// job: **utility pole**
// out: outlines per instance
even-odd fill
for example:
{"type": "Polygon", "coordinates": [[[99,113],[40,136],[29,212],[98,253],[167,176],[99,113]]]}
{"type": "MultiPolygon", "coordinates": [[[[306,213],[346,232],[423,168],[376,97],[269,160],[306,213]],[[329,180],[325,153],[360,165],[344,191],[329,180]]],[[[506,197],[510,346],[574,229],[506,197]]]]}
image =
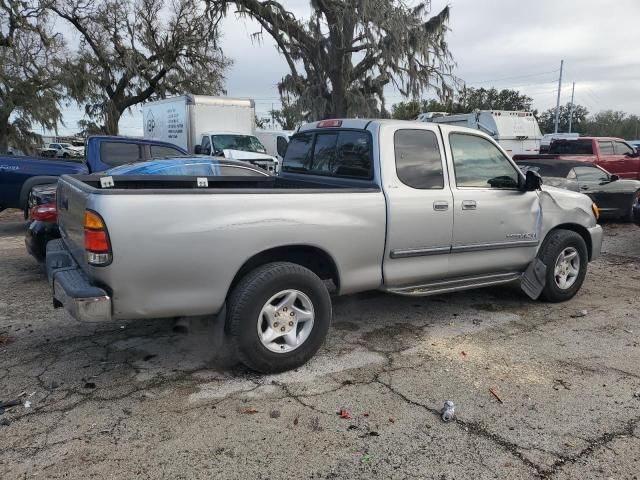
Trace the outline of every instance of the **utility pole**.
{"type": "Polygon", "coordinates": [[[554,129],[554,133],[558,133],[559,118],[560,108],[560,99],[562,82],[563,64],[564,60],[561,60],[559,80],[558,83],[558,87],[557,100],[555,116],[554,129]]]}
{"type": "Polygon", "coordinates": [[[574,108],[574,98],[575,86],[575,82],[573,82],[572,87],[572,92],[571,103],[569,119],[568,128],[568,133],[571,133],[572,123],[572,119],[574,108]]]}

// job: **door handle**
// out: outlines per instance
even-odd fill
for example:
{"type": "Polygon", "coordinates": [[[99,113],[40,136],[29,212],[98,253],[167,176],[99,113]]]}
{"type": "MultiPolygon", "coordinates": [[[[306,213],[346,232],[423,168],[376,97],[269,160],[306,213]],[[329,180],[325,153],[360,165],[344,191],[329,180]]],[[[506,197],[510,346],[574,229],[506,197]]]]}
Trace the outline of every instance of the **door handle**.
{"type": "Polygon", "coordinates": [[[583,185],[579,188],[582,190],[588,190],[589,188],[588,186],[584,185],[583,185]]]}
{"type": "Polygon", "coordinates": [[[448,210],[449,206],[449,205],[447,201],[439,200],[437,200],[433,202],[433,210],[438,211],[444,211],[448,210]]]}
{"type": "Polygon", "coordinates": [[[462,209],[465,210],[475,210],[477,206],[476,201],[474,200],[466,200],[462,201],[462,209]]]}

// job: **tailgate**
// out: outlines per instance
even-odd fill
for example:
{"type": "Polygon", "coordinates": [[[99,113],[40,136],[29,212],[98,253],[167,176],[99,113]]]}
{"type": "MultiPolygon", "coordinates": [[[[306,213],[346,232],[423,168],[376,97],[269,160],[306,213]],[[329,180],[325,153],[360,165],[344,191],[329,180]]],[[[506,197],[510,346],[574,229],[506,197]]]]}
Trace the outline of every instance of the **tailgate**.
{"type": "Polygon", "coordinates": [[[72,255],[75,261],[82,267],[86,267],[86,260],[84,252],[84,214],[89,194],[88,192],[81,188],[81,183],[74,180],[67,176],[63,176],[58,183],[57,192],[57,199],[58,221],[61,236],[69,251],[72,255]]]}

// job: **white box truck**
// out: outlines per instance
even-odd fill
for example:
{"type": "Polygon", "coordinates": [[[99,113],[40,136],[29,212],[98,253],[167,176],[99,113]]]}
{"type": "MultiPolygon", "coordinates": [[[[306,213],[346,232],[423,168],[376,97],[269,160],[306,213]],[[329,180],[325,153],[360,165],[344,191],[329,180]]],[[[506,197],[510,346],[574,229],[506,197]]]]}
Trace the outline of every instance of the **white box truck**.
{"type": "Polygon", "coordinates": [[[535,154],[539,152],[542,136],[538,123],[532,112],[518,111],[488,110],[479,110],[469,114],[441,115],[433,115],[421,114],[416,120],[471,128],[483,131],[494,138],[510,155],[523,154],[535,154]]]}
{"type": "Polygon", "coordinates": [[[255,104],[252,99],[193,95],[188,94],[147,103],[143,105],[143,122],[144,138],[155,139],[173,143],[192,153],[223,157],[248,162],[271,171],[276,171],[278,163],[276,158],[266,154],[266,149],[255,136],[255,104]]]}

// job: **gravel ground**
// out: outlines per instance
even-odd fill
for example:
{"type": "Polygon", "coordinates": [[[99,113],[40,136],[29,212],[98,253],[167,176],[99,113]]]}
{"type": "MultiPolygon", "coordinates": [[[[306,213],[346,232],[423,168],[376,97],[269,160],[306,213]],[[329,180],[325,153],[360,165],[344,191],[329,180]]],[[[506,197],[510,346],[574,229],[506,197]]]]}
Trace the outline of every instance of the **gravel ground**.
{"type": "Polygon", "coordinates": [[[310,363],[296,371],[270,376],[257,375],[231,363],[207,319],[194,319],[187,334],[174,333],[170,320],[80,324],[53,307],[43,268],[27,255],[23,245],[24,223],[17,212],[1,212],[0,225],[0,401],[20,398],[21,404],[0,414],[0,478],[221,478],[230,479],[331,478],[335,479],[468,478],[637,478],[640,471],[640,231],[633,225],[606,225],[605,255],[591,265],[585,286],[574,300],[558,305],[533,302],[509,286],[420,299],[396,297],[376,293],[336,299],[334,324],[325,347],[310,363]],[[457,422],[443,423],[438,413],[445,399],[456,403],[457,422]]]}

